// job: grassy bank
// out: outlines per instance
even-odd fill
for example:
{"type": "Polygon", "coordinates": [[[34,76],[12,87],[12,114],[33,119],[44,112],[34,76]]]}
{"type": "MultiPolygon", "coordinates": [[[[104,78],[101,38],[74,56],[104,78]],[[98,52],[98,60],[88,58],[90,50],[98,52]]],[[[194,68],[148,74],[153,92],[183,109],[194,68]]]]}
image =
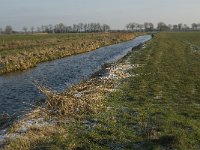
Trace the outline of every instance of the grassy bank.
{"type": "Polygon", "coordinates": [[[44,34],[22,35],[4,35],[0,36],[0,74],[20,70],[24,70],[29,68],[34,67],[39,63],[42,62],[56,59],[76,54],[82,53],[96,49],[100,47],[125,41],[132,39],[139,34],[127,33],[72,33],[70,34],[44,34]]]}
{"type": "MultiPolygon", "coordinates": [[[[176,149],[185,150],[192,149],[196,150],[200,149],[200,68],[200,49],[200,33],[158,33],[145,47],[132,53],[123,63],[123,65],[115,65],[109,69],[115,68],[110,74],[112,78],[98,78],[78,85],[62,95],[54,95],[49,96],[49,100],[61,100],[62,105],[58,108],[54,107],[52,110],[59,110],[61,108],[65,109],[59,113],[50,112],[51,119],[56,118],[59,120],[54,127],[54,132],[45,133],[41,128],[35,128],[23,134],[23,137],[12,140],[6,149],[24,148],[29,149],[123,149],[176,149]],[[76,98],[75,105],[66,105],[70,97],[76,98]],[[75,111],[71,108],[78,108],[82,111],[75,111]],[[27,134],[30,137],[36,137],[38,138],[25,138],[27,134]],[[128,73],[123,71],[129,69],[128,73]],[[38,137],[39,133],[43,136],[38,137]],[[113,77],[113,74],[117,75],[113,77]]],[[[47,105],[47,110],[53,106],[59,106],[56,104],[52,105],[50,101],[47,105]]]]}

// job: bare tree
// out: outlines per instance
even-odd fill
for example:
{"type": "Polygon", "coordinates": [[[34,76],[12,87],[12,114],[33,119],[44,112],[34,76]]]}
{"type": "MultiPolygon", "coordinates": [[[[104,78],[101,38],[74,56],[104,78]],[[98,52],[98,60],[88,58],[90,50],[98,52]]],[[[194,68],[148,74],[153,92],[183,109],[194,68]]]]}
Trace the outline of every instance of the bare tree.
{"type": "Polygon", "coordinates": [[[95,32],[95,23],[90,23],[90,27],[89,25],[90,29],[90,31],[93,32],[95,32]]]}
{"type": "Polygon", "coordinates": [[[83,23],[79,23],[78,26],[79,33],[80,32],[82,32],[84,28],[84,24],[83,23]]]}
{"type": "Polygon", "coordinates": [[[178,30],[181,31],[183,27],[183,25],[184,24],[180,23],[178,25],[178,30]]]}
{"type": "Polygon", "coordinates": [[[131,30],[132,31],[137,30],[138,26],[138,23],[133,22],[131,23],[130,23],[126,25],[127,30],[131,30]]]}
{"type": "Polygon", "coordinates": [[[200,30],[200,23],[198,23],[197,26],[197,30],[200,30]]]}
{"type": "Polygon", "coordinates": [[[126,29],[129,30],[130,30],[130,23],[126,25],[126,29]]]}
{"type": "Polygon", "coordinates": [[[88,28],[88,24],[84,24],[83,26],[84,32],[87,32],[88,28]]]}
{"type": "Polygon", "coordinates": [[[169,27],[163,22],[159,22],[157,26],[157,29],[160,31],[165,31],[169,30],[169,27]]]}
{"type": "Polygon", "coordinates": [[[48,25],[45,25],[44,28],[46,30],[44,30],[46,33],[50,33],[50,30],[48,25]]]}
{"type": "Polygon", "coordinates": [[[175,24],[175,26],[174,24],[172,29],[175,31],[179,30],[178,29],[178,25],[175,24]]]}
{"type": "Polygon", "coordinates": [[[153,31],[154,30],[154,26],[153,23],[149,22],[145,22],[144,25],[145,31],[153,31]]]}
{"type": "Polygon", "coordinates": [[[64,24],[62,23],[60,23],[59,26],[61,33],[64,33],[66,30],[66,28],[64,24]]]}
{"type": "Polygon", "coordinates": [[[41,29],[41,32],[45,32],[45,25],[42,25],[40,29],[41,29]]]}
{"type": "Polygon", "coordinates": [[[163,22],[159,22],[157,25],[157,28],[160,32],[163,28],[163,26],[167,25],[163,22]]]}
{"type": "Polygon", "coordinates": [[[78,26],[75,24],[73,24],[73,32],[78,32],[78,26]]]}
{"type": "Polygon", "coordinates": [[[198,25],[196,24],[198,23],[192,23],[192,28],[193,30],[197,30],[198,25]]]}
{"type": "Polygon", "coordinates": [[[73,32],[73,28],[71,26],[67,26],[66,28],[66,32],[73,32]]]}
{"type": "Polygon", "coordinates": [[[135,30],[138,31],[139,29],[139,24],[137,23],[135,23],[135,30]]]}
{"type": "Polygon", "coordinates": [[[33,25],[30,29],[32,34],[33,34],[34,30],[34,29],[33,25]]]}
{"type": "Polygon", "coordinates": [[[188,31],[190,29],[188,25],[186,24],[184,24],[183,27],[184,31],[188,31]]]}
{"type": "Polygon", "coordinates": [[[144,25],[142,24],[138,24],[139,31],[142,32],[142,31],[144,27],[144,25]]]}
{"type": "Polygon", "coordinates": [[[37,27],[37,32],[40,33],[41,32],[41,28],[39,27],[37,27]]]}
{"type": "Polygon", "coordinates": [[[154,29],[154,24],[150,22],[149,21],[150,31],[153,31],[154,29]]]}
{"type": "Polygon", "coordinates": [[[126,25],[126,29],[130,31],[141,31],[145,28],[146,22],[145,24],[141,24],[133,22],[132,22],[130,23],[129,23],[126,25]]]}
{"type": "Polygon", "coordinates": [[[150,27],[149,28],[149,24],[150,23],[146,22],[144,24],[145,31],[148,31],[150,27]]]}
{"type": "Polygon", "coordinates": [[[173,26],[170,24],[168,24],[169,31],[170,30],[172,30],[173,26]]]}
{"type": "Polygon", "coordinates": [[[130,27],[132,31],[136,28],[136,23],[130,23],[130,27]]]}
{"type": "Polygon", "coordinates": [[[106,24],[104,24],[103,23],[102,28],[104,32],[108,32],[110,30],[110,26],[106,24]]]}
{"type": "Polygon", "coordinates": [[[8,25],[4,28],[6,29],[4,30],[6,34],[11,34],[13,31],[12,26],[8,25]]]}
{"type": "Polygon", "coordinates": [[[54,30],[56,33],[62,33],[66,32],[66,28],[64,24],[62,23],[58,23],[60,24],[55,25],[54,30]]]}
{"type": "Polygon", "coordinates": [[[49,32],[53,33],[54,32],[53,27],[54,26],[50,24],[48,25],[49,27],[49,32]]]}
{"type": "Polygon", "coordinates": [[[96,23],[95,26],[95,32],[101,32],[102,31],[102,27],[100,23],[96,23]]]}
{"type": "Polygon", "coordinates": [[[22,30],[25,32],[23,33],[27,33],[28,28],[27,27],[23,27],[22,30]]]}
{"type": "Polygon", "coordinates": [[[1,27],[0,29],[0,34],[4,33],[3,32],[3,29],[1,27]]]}
{"type": "Polygon", "coordinates": [[[59,24],[54,25],[56,26],[48,25],[41,25],[43,26],[36,28],[38,29],[38,33],[39,32],[43,31],[41,32],[56,33],[61,33],[76,32],[74,33],[79,32],[102,32],[102,31],[106,32],[110,30],[110,26],[106,24],[103,24],[103,25],[99,23],[84,23],[86,24],[82,23],[74,24],[71,26],[66,26],[62,23],[59,24]]]}

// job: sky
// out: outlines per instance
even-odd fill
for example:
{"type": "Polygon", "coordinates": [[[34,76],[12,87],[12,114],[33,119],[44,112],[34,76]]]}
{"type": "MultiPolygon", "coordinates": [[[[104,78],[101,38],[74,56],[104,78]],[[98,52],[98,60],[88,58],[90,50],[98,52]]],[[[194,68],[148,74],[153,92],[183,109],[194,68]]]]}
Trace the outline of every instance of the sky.
{"type": "Polygon", "coordinates": [[[154,23],[155,25],[160,21],[164,22],[167,24],[172,24],[185,23],[190,25],[194,22],[196,23],[200,23],[200,0],[0,0],[0,28],[4,28],[6,25],[10,25],[16,30],[22,30],[23,27],[30,27],[32,26],[37,27],[43,25],[63,23],[66,25],[70,25],[82,22],[84,23],[97,22],[104,23],[110,25],[112,29],[124,29],[126,24],[130,22],[135,22],[139,23],[150,22],[154,23]]]}

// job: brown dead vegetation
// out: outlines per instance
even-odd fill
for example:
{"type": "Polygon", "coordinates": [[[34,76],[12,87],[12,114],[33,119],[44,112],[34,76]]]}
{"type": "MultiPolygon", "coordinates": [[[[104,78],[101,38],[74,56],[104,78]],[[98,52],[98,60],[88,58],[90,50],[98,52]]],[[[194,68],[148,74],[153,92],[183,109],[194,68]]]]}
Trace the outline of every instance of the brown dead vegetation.
{"type": "Polygon", "coordinates": [[[17,40],[17,39],[0,43],[0,74],[20,70],[25,70],[29,68],[35,67],[38,63],[57,59],[72,55],[86,52],[94,50],[100,47],[125,41],[133,39],[135,37],[133,33],[102,33],[100,34],[86,34],[85,36],[81,35],[73,37],[64,36],[61,38],[52,37],[48,37],[45,39],[39,39],[35,38],[34,40],[17,40]]]}

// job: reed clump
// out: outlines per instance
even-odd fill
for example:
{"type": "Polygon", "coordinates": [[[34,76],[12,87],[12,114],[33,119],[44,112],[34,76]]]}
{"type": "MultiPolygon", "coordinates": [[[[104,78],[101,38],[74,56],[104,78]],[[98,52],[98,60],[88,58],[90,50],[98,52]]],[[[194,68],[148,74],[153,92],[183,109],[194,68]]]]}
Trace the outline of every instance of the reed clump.
{"type": "Polygon", "coordinates": [[[75,118],[73,119],[79,118],[82,114],[97,113],[99,109],[103,108],[104,107],[103,98],[104,94],[112,87],[112,81],[106,83],[108,84],[106,85],[95,86],[95,84],[99,84],[103,82],[95,78],[94,78],[87,81],[85,81],[79,84],[74,86],[67,91],[61,94],[55,93],[51,91],[44,87],[39,87],[40,90],[46,95],[45,110],[49,116],[53,117],[54,116],[63,118],[75,118]]]}

